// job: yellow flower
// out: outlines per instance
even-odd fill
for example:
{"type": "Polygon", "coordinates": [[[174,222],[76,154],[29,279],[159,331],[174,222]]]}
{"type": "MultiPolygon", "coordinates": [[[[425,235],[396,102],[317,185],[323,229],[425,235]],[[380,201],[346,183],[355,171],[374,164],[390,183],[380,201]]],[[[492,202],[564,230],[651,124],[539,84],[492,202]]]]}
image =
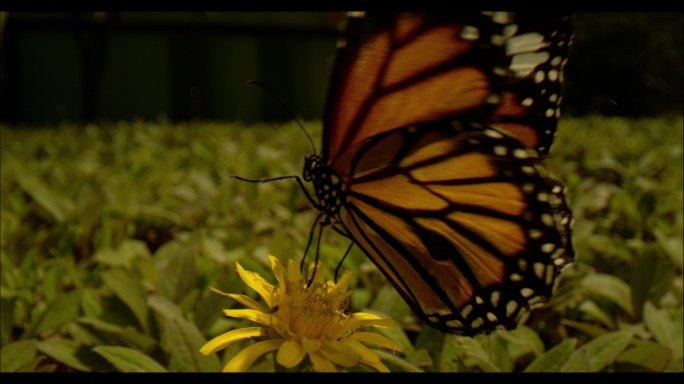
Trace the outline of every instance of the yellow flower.
{"type": "Polygon", "coordinates": [[[278,283],[276,288],[258,274],[245,270],[236,262],[237,271],[244,282],[261,296],[265,305],[245,295],[224,293],[211,287],[210,292],[234,299],[248,309],[226,309],[223,314],[228,317],[245,318],[262,326],[235,329],[216,337],[205,344],[199,351],[205,356],[222,349],[239,340],[252,338],[260,340],[237,353],[224,368],[224,372],[238,372],[247,370],[258,357],[277,350],[276,362],[283,367],[292,368],[302,363],[307,354],[315,372],[334,372],[337,366],[352,367],[358,364],[364,364],[384,373],[389,369],[380,361],[380,356],[365,345],[378,346],[402,353],[402,347],[378,333],[361,331],[362,326],[387,327],[396,325],[393,320],[385,319],[373,314],[360,312],[352,313],[345,312],[351,293],[347,290],[352,272],[346,272],[337,284],[332,281],[325,282],[322,271],[318,267],[311,284],[301,276],[297,261],[290,260],[286,271],[275,256],[268,256],[278,283]]]}

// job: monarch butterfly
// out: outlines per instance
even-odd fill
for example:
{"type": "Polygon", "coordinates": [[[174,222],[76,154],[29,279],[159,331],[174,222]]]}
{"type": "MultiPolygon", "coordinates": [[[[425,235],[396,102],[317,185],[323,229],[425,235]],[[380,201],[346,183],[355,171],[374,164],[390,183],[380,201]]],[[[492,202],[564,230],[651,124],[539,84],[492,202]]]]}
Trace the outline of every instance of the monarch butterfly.
{"type": "Polygon", "coordinates": [[[550,297],[559,270],[574,258],[570,239],[571,213],[566,203],[562,185],[544,172],[539,163],[549,151],[557,124],[561,82],[571,36],[569,15],[541,14],[521,15],[501,11],[452,15],[406,13],[379,15],[349,13],[346,38],[339,46],[325,110],[322,153],[306,157],[303,178],[314,185],[314,199],[307,195],[319,212],[314,225],[331,226],[352,239],[377,266],[424,323],[445,332],[472,335],[503,328],[514,329],[522,314],[550,297]]]}

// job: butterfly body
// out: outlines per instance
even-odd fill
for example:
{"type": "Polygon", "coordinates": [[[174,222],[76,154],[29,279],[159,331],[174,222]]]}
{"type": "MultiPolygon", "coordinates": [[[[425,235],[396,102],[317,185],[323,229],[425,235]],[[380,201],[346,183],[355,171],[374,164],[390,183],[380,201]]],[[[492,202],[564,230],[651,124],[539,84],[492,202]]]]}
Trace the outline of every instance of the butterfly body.
{"type": "Polygon", "coordinates": [[[570,237],[572,216],[565,199],[562,184],[546,174],[540,163],[548,153],[557,122],[562,72],[569,38],[566,16],[495,14],[398,14],[350,18],[346,42],[342,43],[333,76],[324,122],[323,153],[306,157],[303,180],[312,182],[315,193],[314,205],[320,212],[317,224],[334,226],[359,246],[425,323],[446,332],[473,335],[516,326],[524,312],[550,298],[560,269],[572,261],[573,253],[570,237]]]}

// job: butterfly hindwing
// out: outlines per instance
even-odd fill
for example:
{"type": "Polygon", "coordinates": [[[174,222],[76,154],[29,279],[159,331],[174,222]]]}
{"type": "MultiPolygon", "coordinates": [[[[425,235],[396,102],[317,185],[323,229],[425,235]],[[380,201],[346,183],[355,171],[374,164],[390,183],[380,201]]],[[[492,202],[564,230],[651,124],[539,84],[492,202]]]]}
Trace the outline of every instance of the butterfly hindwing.
{"type": "Polygon", "coordinates": [[[341,216],[345,228],[422,319],[438,329],[465,334],[474,334],[499,327],[512,328],[521,313],[536,301],[540,302],[549,297],[559,269],[568,262],[568,237],[557,231],[561,219],[552,203],[557,193],[537,165],[538,159],[516,140],[492,128],[483,127],[479,123],[439,121],[390,131],[368,140],[357,153],[345,204],[341,216]],[[374,159],[372,168],[363,166],[367,156],[374,159]]]}

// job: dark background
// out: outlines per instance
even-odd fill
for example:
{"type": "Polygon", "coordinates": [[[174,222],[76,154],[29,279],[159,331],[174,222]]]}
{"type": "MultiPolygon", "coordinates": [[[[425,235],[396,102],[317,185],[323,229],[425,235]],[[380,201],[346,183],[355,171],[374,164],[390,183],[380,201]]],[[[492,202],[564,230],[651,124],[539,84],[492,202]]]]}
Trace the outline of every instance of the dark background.
{"type": "MultiPolygon", "coordinates": [[[[243,84],[246,80],[257,79],[265,83],[302,119],[321,118],[330,68],[334,59],[336,41],[341,34],[344,14],[336,12],[303,12],[281,13],[264,12],[84,13],[11,13],[3,14],[0,58],[0,119],[13,125],[38,125],[65,122],[79,123],[138,119],[182,121],[196,119],[251,122],[289,120],[289,116],[261,89],[243,84]]],[[[683,13],[575,13],[575,41],[566,73],[564,114],[576,115],[652,116],[682,114],[683,72],[683,13]]]]}

